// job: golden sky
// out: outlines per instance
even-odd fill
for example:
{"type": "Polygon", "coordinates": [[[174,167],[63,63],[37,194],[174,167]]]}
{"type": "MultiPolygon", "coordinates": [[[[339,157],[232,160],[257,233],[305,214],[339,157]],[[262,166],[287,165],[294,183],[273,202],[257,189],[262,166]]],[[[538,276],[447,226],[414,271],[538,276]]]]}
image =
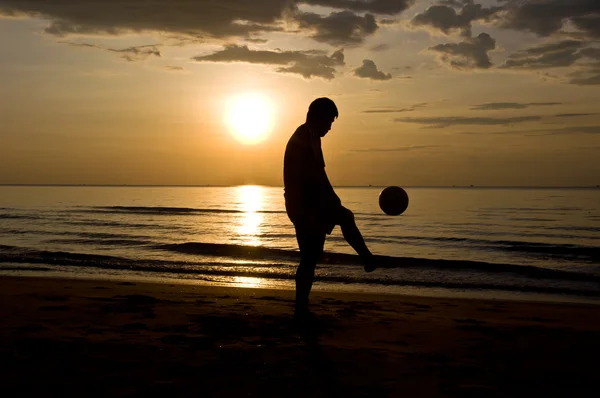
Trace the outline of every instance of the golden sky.
{"type": "Polygon", "coordinates": [[[113,1],[89,0],[0,0],[0,183],[83,184],[281,184],[283,153],[288,138],[304,120],[308,104],[315,98],[327,95],[337,103],[341,115],[323,141],[328,174],[333,185],[537,185],[600,185],[600,10],[597,0],[311,0],[221,1],[147,0],[113,1]],[[259,143],[235,138],[253,128],[254,116],[267,130],[259,143]],[[257,108],[247,101],[242,109],[230,106],[237,98],[259,98],[257,108]]]}

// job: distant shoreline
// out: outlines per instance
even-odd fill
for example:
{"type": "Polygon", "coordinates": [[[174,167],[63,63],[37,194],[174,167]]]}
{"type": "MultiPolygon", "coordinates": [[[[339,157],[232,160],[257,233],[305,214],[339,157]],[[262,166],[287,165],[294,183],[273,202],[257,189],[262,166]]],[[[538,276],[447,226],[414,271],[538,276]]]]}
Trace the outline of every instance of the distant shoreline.
{"type": "MultiPolygon", "coordinates": [[[[189,185],[135,184],[0,184],[0,187],[129,187],[134,188],[138,187],[145,188],[197,188],[201,187],[220,188],[244,186],[257,186],[273,188],[283,188],[283,186],[277,185],[247,184],[224,185],[210,184],[189,185]]],[[[544,189],[548,190],[555,189],[600,189],[600,185],[582,186],[493,186],[463,185],[441,186],[424,186],[402,186],[408,189],[544,189]]],[[[384,188],[389,185],[336,185],[335,188],[384,188]]]]}

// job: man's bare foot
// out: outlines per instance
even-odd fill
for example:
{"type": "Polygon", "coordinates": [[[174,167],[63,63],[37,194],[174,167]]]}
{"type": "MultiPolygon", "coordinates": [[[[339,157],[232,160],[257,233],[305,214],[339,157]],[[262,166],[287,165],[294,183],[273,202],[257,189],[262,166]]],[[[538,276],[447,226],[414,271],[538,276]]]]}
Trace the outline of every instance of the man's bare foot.
{"type": "Polygon", "coordinates": [[[369,255],[363,259],[364,268],[365,272],[369,273],[372,272],[377,269],[377,265],[376,263],[375,256],[373,255],[369,255]]]}

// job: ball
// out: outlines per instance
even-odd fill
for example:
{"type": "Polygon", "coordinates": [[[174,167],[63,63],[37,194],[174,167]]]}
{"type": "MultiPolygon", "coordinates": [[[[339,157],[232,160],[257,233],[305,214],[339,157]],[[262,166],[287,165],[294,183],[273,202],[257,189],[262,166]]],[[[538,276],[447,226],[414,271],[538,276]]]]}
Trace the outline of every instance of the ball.
{"type": "Polygon", "coordinates": [[[389,186],[382,191],[379,196],[379,205],[381,209],[385,214],[395,216],[402,214],[407,208],[409,203],[409,199],[407,194],[405,190],[400,187],[396,186],[389,186]]]}

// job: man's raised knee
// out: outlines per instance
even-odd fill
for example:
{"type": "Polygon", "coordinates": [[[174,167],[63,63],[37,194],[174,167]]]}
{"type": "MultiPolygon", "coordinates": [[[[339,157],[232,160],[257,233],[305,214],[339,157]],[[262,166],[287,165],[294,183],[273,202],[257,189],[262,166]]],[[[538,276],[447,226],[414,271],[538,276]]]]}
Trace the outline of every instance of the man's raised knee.
{"type": "Polygon", "coordinates": [[[344,207],[342,207],[340,225],[343,225],[349,223],[353,223],[355,219],[355,217],[352,211],[344,207]]]}

